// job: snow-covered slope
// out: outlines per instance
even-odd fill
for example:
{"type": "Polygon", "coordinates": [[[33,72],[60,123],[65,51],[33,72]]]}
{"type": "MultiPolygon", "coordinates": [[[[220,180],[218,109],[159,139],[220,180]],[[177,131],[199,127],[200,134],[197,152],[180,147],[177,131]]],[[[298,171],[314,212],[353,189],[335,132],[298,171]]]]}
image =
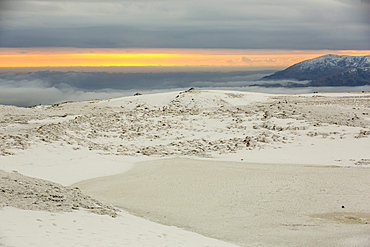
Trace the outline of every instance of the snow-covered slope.
{"type": "Polygon", "coordinates": [[[107,100],[102,100],[97,104],[100,105],[115,107],[122,107],[132,109],[140,107],[145,107],[149,109],[184,109],[202,109],[224,107],[228,106],[233,107],[240,105],[245,105],[250,103],[266,101],[272,96],[271,95],[262,93],[228,91],[216,91],[212,90],[208,91],[204,90],[197,90],[193,88],[182,92],[178,91],[147,95],[141,95],[111,99],[107,100]]]}
{"type": "Polygon", "coordinates": [[[309,71],[313,71],[319,68],[331,69],[332,68],[341,68],[339,69],[345,68],[366,67],[370,66],[370,56],[357,56],[337,55],[336,55],[331,54],[322,56],[309,60],[307,60],[299,63],[294,67],[301,69],[302,71],[306,70],[309,71]]]}
{"type": "Polygon", "coordinates": [[[364,222],[370,222],[368,188],[370,132],[370,93],[354,93],[290,95],[276,95],[231,91],[207,91],[192,89],[185,91],[48,105],[25,108],[0,105],[0,169],[7,172],[17,171],[21,174],[0,173],[1,178],[5,184],[1,201],[9,207],[0,208],[0,245],[20,247],[27,246],[188,246],[236,246],[231,244],[192,233],[172,226],[182,227],[195,232],[245,246],[296,246],[304,244],[312,246],[369,246],[369,229],[364,222]],[[161,192],[173,191],[189,202],[191,207],[181,203],[174,214],[162,211],[165,203],[179,202],[175,196],[166,196],[164,200],[151,190],[141,189],[149,195],[141,205],[156,207],[155,200],[161,203],[157,209],[145,210],[145,217],[157,221],[150,212],[159,212],[161,222],[169,220],[171,226],[164,226],[135,217],[124,211],[118,212],[116,218],[88,213],[97,206],[88,204],[79,192],[64,187],[83,180],[137,171],[134,167],[147,168],[137,162],[158,160],[159,164],[165,158],[174,164],[169,166],[173,173],[154,168],[154,172],[130,176],[145,181],[126,193],[119,189],[111,190],[124,201],[131,201],[130,196],[140,197],[133,189],[140,189],[147,181],[154,182],[152,188],[161,192]],[[176,179],[164,181],[165,189],[158,187],[160,183],[155,174],[162,178],[167,176],[176,179]],[[61,185],[25,178],[19,174],[55,182],[61,185]],[[190,160],[199,159],[199,167],[192,168],[190,160]],[[72,208],[73,212],[61,212],[64,206],[72,208]],[[197,213],[196,217],[189,217],[184,212],[197,213]],[[201,211],[192,205],[201,205],[205,211],[201,211]],[[35,205],[44,211],[33,211],[35,205]],[[83,210],[81,204],[87,206],[89,210],[83,210]],[[55,207],[50,210],[50,200],[55,207]],[[185,221],[171,216],[181,216],[185,221]],[[208,193],[201,192],[205,188],[208,193]]]}
{"type": "MultiPolygon", "coordinates": [[[[101,153],[120,155],[169,156],[173,155],[206,157],[267,148],[272,148],[294,142],[301,134],[314,137],[319,128],[322,133],[327,131],[321,124],[331,124],[342,125],[350,129],[351,136],[364,132],[367,136],[369,123],[364,112],[356,111],[346,105],[347,101],[333,98],[282,96],[246,92],[226,91],[207,91],[191,89],[186,91],[134,96],[111,99],[38,106],[33,108],[21,108],[2,106],[0,118],[0,154],[5,155],[15,153],[19,150],[29,149],[36,143],[45,143],[65,145],[77,150],[87,149],[101,153]],[[324,114],[318,105],[330,105],[324,114]],[[312,122],[320,122],[322,127],[312,127],[312,122]],[[303,132],[298,135],[297,130],[303,132]]],[[[367,99],[368,94],[358,94],[358,96],[367,99]]]]}
{"type": "Polygon", "coordinates": [[[346,69],[353,68],[370,67],[370,56],[358,56],[336,55],[329,54],[312,59],[300,62],[286,69],[265,77],[262,79],[267,80],[279,80],[284,79],[307,80],[315,80],[341,71],[346,69]]]}

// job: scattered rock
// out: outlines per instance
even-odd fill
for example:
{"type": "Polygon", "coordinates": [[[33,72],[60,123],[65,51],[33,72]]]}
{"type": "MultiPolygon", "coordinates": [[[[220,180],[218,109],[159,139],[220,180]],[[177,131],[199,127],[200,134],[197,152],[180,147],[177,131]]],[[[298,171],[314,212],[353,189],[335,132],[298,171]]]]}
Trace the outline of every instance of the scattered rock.
{"type": "Polygon", "coordinates": [[[356,162],[355,161],[355,165],[370,165],[370,159],[362,159],[356,162]]]}
{"type": "Polygon", "coordinates": [[[194,91],[196,90],[194,89],[196,88],[192,87],[191,88],[183,92],[188,93],[194,91]]]}

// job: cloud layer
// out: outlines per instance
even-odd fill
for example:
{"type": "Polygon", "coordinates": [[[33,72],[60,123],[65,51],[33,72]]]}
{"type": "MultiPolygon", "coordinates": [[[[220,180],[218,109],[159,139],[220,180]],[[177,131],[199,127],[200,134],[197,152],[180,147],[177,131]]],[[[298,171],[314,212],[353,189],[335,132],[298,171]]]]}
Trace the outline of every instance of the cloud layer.
{"type": "Polygon", "coordinates": [[[315,88],[274,88],[248,87],[251,85],[258,83],[258,79],[268,74],[272,74],[272,71],[262,71],[222,72],[184,72],[162,73],[116,73],[94,72],[71,72],[43,71],[34,73],[22,74],[10,74],[0,75],[0,104],[4,104],[22,106],[29,106],[41,104],[50,104],[68,101],[86,100],[111,98],[132,95],[138,92],[146,94],[166,91],[181,90],[185,90],[193,87],[207,89],[220,89],[275,93],[311,93],[317,91],[323,92],[328,91],[342,91],[346,92],[351,91],[370,91],[370,86],[359,87],[315,88]]]}
{"type": "Polygon", "coordinates": [[[205,0],[201,1],[191,0],[186,1],[174,0],[107,0],[103,1],[69,0],[6,0],[2,2],[0,13],[0,47],[41,47],[45,46],[60,47],[110,47],[114,48],[131,47],[176,48],[230,48],[255,49],[369,49],[370,29],[370,18],[368,14],[370,3],[366,0],[283,0],[279,1],[259,0],[205,0]]]}

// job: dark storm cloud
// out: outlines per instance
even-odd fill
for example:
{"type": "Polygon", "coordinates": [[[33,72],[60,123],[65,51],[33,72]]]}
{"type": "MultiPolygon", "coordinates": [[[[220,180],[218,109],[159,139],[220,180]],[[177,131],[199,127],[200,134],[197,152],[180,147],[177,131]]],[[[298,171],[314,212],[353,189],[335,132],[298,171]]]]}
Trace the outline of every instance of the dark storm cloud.
{"type": "Polygon", "coordinates": [[[45,0],[39,1],[3,0],[0,22],[0,46],[6,47],[53,46],[88,47],[126,47],[197,48],[300,49],[370,49],[368,43],[369,37],[368,13],[363,9],[370,4],[368,0],[315,0],[311,1],[295,0],[272,1],[266,0],[206,0],[202,1],[190,0],[186,1],[174,0],[123,0],[91,1],[45,0]]]}

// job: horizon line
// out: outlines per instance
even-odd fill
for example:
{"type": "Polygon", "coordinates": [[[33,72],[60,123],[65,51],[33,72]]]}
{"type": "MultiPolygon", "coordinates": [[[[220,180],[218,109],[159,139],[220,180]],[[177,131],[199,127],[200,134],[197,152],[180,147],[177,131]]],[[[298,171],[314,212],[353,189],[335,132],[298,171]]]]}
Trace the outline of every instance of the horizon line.
{"type": "Polygon", "coordinates": [[[49,47],[44,49],[36,48],[8,48],[0,51],[0,67],[6,67],[10,68],[17,67],[187,67],[210,67],[214,66],[227,67],[243,66],[250,67],[287,67],[299,62],[328,54],[365,56],[364,55],[370,54],[370,50],[282,50],[264,50],[220,49],[155,49],[151,48],[143,49],[134,48],[130,49],[116,49],[100,48],[96,49],[86,48],[53,48],[49,47]]]}

